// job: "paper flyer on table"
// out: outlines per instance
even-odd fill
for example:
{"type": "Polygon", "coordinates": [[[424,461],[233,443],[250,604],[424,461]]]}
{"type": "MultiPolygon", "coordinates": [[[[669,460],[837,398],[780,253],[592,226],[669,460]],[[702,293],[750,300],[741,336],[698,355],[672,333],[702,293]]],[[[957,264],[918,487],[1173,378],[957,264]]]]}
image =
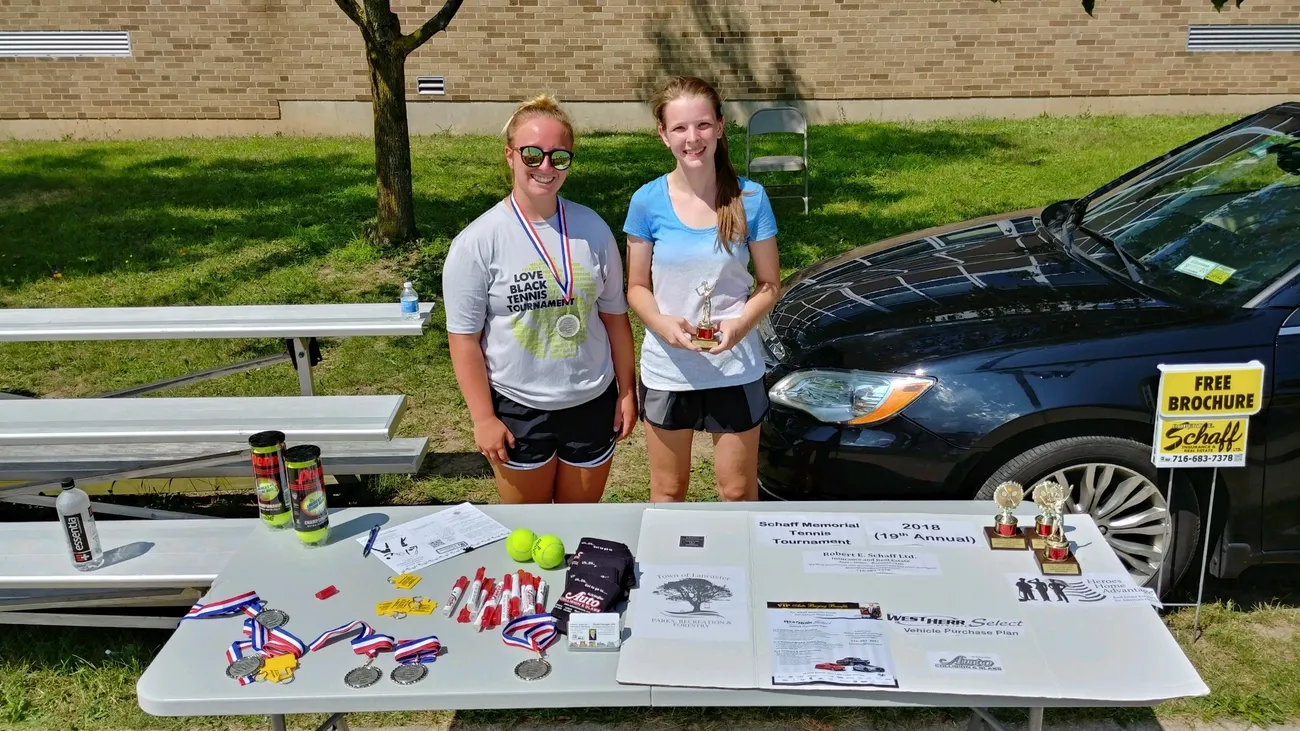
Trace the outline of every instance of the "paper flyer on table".
{"type": "Polygon", "coordinates": [[[770,679],[773,686],[825,684],[898,688],[898,684],[886,636],[886,629],[881,607],[874,603],[838,602],[768,602],[766,611],[770,635],[770,679]]]}
{"type": "Polygon", "coordinates": [[[729,641],[746,641],[750,639],[750,627],[748,614],[749,596],[745,568],[740,566],[655,566],[642,566],[638,582],[643,591],[638,609],[636,632],[639,637],[678,640],[729,641]]]}
{"type": "MultiPolygon", "coordinates": [[[[378,534],[371,552],[397,574],[415,571],[507,537],[510,530],[469,503],[463,503],[454,507],[382,530],[378,534]]],[[[369,538],[368,533],[357,537],[357,542],[364,546],[369,538]]]]}
{"type": "Polygon", "coordinates": [[[860,551],[826,550],[822,551],[805,551],[803,555],[804,573],[883,575],[938,575],[942,573],[937,555],[903,550],[895,551],[860,551]]]}

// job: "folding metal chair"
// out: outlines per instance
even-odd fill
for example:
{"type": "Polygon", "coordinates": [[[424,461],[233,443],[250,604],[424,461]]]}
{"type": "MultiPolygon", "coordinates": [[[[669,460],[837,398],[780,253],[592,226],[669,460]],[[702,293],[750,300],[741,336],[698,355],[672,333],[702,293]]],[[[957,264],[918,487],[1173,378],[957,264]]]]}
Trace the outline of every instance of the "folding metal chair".
{"type": "MultiPolygon", "coordinates": [[[[746,153],[746,177],[751,177],[753,173],[786,172],[803,172],[803,195],[769,195],[769,198],[802,198],[805,215],[809,210],[809,180],[808,176],[809,162],[807,126],[805,118],[799,110],[793,107],[762,108],[750,116],[747,126],[746,153]],[[803,139],[803,155],[772,155],[752,157],[752,138],[767,134],[800,134],[803,139]]],[[[793,186],[773,186],[787,188],[793,186]]]]}

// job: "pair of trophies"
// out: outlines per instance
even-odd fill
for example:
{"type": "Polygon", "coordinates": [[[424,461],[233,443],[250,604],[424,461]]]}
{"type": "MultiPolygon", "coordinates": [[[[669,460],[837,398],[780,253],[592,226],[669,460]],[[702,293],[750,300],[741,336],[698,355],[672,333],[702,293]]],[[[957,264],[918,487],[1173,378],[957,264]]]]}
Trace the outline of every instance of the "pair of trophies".
{"type": "Polygon", "coordinates": [[[993,497],[1000,510],[994,519],[994,525],[985,527],[986,537],[992,550],[1025,550],[1031,548],[1042,573],[1046,575],[1081,575],[1078,559],[1071,553],[1069,541],[1064,537],[1063,512],[1064,504],[1070,492],[1067,488],[1052,480],[1046,480],[1033,487],[1033,501],[1040,509],[1032,529],[1020,527],[1013,512],[1024,499],[1024,491],[1021,485],[1012,481],[1002,483],[994,491],[993,497]]]}

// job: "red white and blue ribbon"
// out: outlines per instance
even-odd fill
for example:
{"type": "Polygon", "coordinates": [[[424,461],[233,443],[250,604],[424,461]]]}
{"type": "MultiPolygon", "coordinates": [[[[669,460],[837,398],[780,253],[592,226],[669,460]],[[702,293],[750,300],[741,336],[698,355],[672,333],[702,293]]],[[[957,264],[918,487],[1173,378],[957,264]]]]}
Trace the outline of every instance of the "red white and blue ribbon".
{"type": "Polygon", "coordinates": [[[252,649],[268,656],[292,654],[296,657],[300,657],[308,651],[305,643],[283,627],[268,630],[256,620],[249,618],[244,621],[243,633],[251,639],[252,649]]]}
{"type": "Polygon", "coordinates": [[[509,198],[512,209],[534,248],[546,264],[561,290],[564,302],[568,304],[572,300],[574,285],[573,266],[570,240],[567,233],[567,221],[564,200],[558,199],[558,208],[559,233],[561,241],[560,266],[556,266],[553,259],[546,250],[536,229],[523,213],[512,192],[509,198]],[[561,278],[561,269],[565,275],[561,278]]]}
{"type": "Polygon", "coordinates": [[[235,614],[245,611],[245,607],[260,607],[260,601],[255,591],[251,591],[233,597],[208,603],[195,603],[182,619],[201,619],[235,614]]]}
{"type": "Polygon", "coordinates": [[[515,618],[503,628],[502,635],[505,645],[531,650],[540,653],[552,644],[558,639],[557,621],[555,617],[550,614],[532,614],[515,618]]]}
{"type": "MultiPolygon", "coordinates": [[[[226,652],[226,657],[229,664],[232,664],[245,656],[248,652],[252,650],[252,642],[245,640],[233,642],[226,652]]],[[[242,676],[237,679],[240,686],[248,685],[255,682],[255,674],[251,674],[246,676],[242,676]]]]}
{"type": "Polygon", "coordinates": [[[434,662],[441,647],[438,637],[431,635],[426,637],[399,641],[395,646],[394,659],[403,664],[426,663],[434,662]]]}
{"type": "Polygon", "coordinates": [[[317,651],[337,639],[360,629],[360,633],[350,641],[354,653],[373,657],[379,652],[393,649],[395,642],[391,636],[377,633],[365,621],[357,620],[326,632],[311,642],[308,646],[311,651],[317,651]]]}

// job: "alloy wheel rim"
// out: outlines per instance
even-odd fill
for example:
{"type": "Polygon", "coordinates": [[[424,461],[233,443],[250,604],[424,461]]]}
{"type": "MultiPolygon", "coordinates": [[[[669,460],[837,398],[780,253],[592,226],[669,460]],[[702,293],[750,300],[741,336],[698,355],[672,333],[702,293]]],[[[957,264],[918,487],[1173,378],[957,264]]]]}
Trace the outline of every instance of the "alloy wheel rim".
{"type": "Polygon", "coordinates": [[[1137,585],[1142,586],[1155,576],[1169,555],[1171,515],[1164,496],[1153,482],[1134,470],[1118,465],[1106,463],[1085,463],[1065,467],[1043,477],[1039,481],[1052,480],[1071,490],[1064,508],[1073,513],[1088,513],[1137,585]]]}

